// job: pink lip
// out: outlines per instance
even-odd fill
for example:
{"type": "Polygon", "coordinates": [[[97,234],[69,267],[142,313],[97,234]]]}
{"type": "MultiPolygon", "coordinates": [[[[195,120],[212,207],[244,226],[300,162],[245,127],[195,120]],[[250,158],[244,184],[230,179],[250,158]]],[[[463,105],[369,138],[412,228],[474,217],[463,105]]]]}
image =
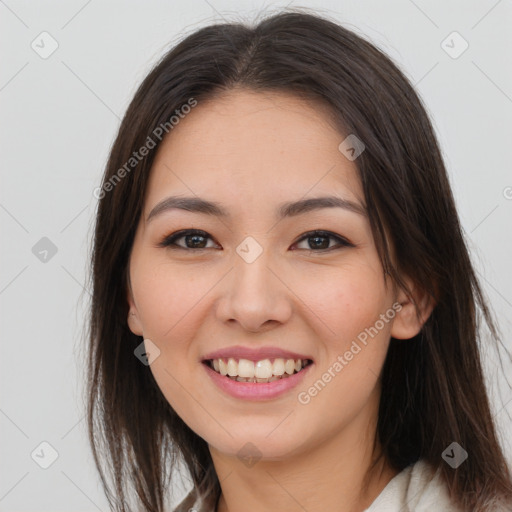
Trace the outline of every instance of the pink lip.
{"type": "Polygon", "coordinates": [[[254,362],[265,359],[273,359],[277,358],[292,359],[307,359],[312,360],[311,356],[300,354],[285,350],[279,347],[272,347],[250,348],[239,346],[235,346],[218,350],[217,350],[208,354],[202,358],[202,361],[216,359],[226,359],[230,358],[239,359],[243,358],[254,362]]]}
{"type": "Polygon", "coordinates": [[[223,391],[233,397],[247,400],[260,401],[274,398],[285,393],[298,385],[302,380],[313,364],[310,364],[297,373],[285,378],[280,379],[272,382],[264,383],[238,382],[220,374],[215,371],[207,364],[203,363],[202,365],[214,383],[223,391]]]}

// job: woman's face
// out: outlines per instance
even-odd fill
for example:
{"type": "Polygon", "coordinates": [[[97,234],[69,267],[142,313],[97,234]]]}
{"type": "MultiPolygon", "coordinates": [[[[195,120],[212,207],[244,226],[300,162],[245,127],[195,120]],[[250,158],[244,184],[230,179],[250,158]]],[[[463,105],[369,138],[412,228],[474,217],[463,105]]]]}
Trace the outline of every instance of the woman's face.
{"type": "Polygon", "coordinates": [[[145,339],[149,353],[155,344],[161,352],[149,366],[164,396],[181,418],[218,453],[235,455],[251,449],[259,456],[272,459],[303,453],[328,440],[351,432],[350,444],[375,423],[380,393],[378,379],[391,335],[400,336],[397,295],[389,282],[387,287],[365,211],[364,196],[354,163],[337,148],[345,138],[328,123],[324,108],[282,93],[261,93],[239,90],[198,105],[176,125],[160,147],[153,166],[130,260],[130,329],[145,339]],[[229,374],[259,375],[263,382],[239,382],[213,370],[204,359],[223,355],[229,374]],[[279,377],[283,366],[294,372],[294,356],[313,361],[292,377],[279,377]],[[191,198],[196,202],[180,209],[170,198],[191,198]],[[307,201],[326,197],[334,198],[330,207],[307,201]],[[181,230],[201,230],[197,235],[169,237],[181,230]],[[202,200],[215,203],[217,209],[208,206],[196,209],[202,200]]]}

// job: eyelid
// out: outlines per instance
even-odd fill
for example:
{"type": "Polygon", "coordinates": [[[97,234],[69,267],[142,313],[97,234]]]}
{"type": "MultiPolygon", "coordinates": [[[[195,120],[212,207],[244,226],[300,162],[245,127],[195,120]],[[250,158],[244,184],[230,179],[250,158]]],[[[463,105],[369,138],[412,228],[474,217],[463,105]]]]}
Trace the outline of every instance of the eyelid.
{"type": "Polygon", "coordinates": [[[193,235],[198,235],[208,239],[210,239],[219,245],[210,234],[203,230],[197,229],[183,229],[172,233],[164,237],[156,246],[162,248],[181,249],[187,251],[199,251],[209,249],[208,247],[204,248],[197,248],[195,249],[183,247],[176,244],[175,245],[175,241],[186,236],[193,235]]]}
{"type": "Polygon", "coordinates": [[[303,234],[299,239],[295,241],[293,245],[295,245],[300,242],[306,239],[316,236],[337,239],[338,245],[324,249],[315,250],[311,249],[300,249],[305,250],[311,253],[318,253],[327,252],[333,250],[337,248],[346,247],[356,247],[351,242],[342,236],[332,232],[325,230],[318,229],[316,230],[312,230],[303,234]]]}
{"type": "MultiPolygon", "coordinates": [[[[186,251],[201,251],[211,249],[211,247],[199,248],[189,248],[180,246],[174,243],[175,241],[189,235],[198,235],[211,240],[218,245],[220,245],[210,234],[203,230],[197,229],[183,229],[166,236],[156,246],[160,248],[180,249],[186,251]]],[[[344,237],[335,233],[325,230],[318,229],[309,231],[301,235],[292,245],[292,247],[302,241],[315,236],[330,238],[337,240],[337,245],[324,249],[320,249],[316,250],[312,249],[299,249],[297,250],[307,251],[311,253],[324,253],[339,248],[356,246],[344,237]]]]}

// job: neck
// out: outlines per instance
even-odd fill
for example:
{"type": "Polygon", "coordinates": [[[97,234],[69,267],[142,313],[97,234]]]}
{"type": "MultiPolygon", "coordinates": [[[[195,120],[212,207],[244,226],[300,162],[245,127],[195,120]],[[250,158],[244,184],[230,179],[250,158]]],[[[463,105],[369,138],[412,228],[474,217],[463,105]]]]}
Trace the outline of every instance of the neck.
{"type": "Polygon", "coordinates": [[[307,450],[302,450],[295,455],[277,460],[260,459],[257,463],[250,467],[245,466],[237,457],[219,452],[210,445],[210,450],[222,492],[218,503],[217,512],[237,512],[241,510],[250,510],[254,512],[266,512],[270,510],[285,510],[291,512],[325,512],[325,510],[335,510],[339,512],[359,512],[368,508],[387,484],[398,473],[387,462],[384,457],[380,457],[374,468],[369,471],[373,462],[378,458],[380,447],[375,441],[376,424],[366,417],[354,422],[341,432],[307,450]]]}

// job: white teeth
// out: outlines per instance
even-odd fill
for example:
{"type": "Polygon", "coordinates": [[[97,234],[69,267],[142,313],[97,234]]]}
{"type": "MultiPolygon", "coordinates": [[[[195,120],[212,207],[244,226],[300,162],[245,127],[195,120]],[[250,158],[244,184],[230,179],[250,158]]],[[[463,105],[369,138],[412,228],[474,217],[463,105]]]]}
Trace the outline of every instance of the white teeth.
{"type": "Polygon", "coordinates": [[[219,370],[221,374],[221,375],[226,376],[227,374],[227,365],[222,358],[218,360],[219,366],[219,370]]]}
{"type": "Polygon", "coordinates": [[[229,376],[236,377],[238,374],[238,367],[237,363],[233,358],[229,358],[228,360],[227,367],[227,373],[229,376]]]}
{"type": "Polygon", "coordinates": [[[278,376],[282,375],[285,373],[285,369],[284,360],[280,358],[276,359],[273,364],[273,368],[272,371],[273,375],[278,376]]]}
{"type": "Polygon", "coordinates": [[[269,379],[272,375],[272,362],[268,359],[256,362],[254,376],[258,379],[269,379]]]}
{"type": "Polygon", "coordinates": [[[292,359],[287,359],[284,366],[286,374],[293,374],[295,370],[295,361],[292,359]]]}
{"type": "Polygon", "coordinates": [[[237,361],[235,358],[230,358],[226,361],[223,359],[216,359],[212,360],[211,365],[216,372],[229,377],[240,382],[272,382],[289,376],[300,371],[303,367],[307,365],[308,360],[276,358],[273,362],[269,359],[266,359],[255,362],[242,358],[237,361]]]}
{"type": "Polygon", "coordinates": [[[238,363],[238,376],[246,378],[250,378],[254,377],[255,373],[255,366],[253,361],[248,360],[244,359],[240,359],[238,363]]]}

